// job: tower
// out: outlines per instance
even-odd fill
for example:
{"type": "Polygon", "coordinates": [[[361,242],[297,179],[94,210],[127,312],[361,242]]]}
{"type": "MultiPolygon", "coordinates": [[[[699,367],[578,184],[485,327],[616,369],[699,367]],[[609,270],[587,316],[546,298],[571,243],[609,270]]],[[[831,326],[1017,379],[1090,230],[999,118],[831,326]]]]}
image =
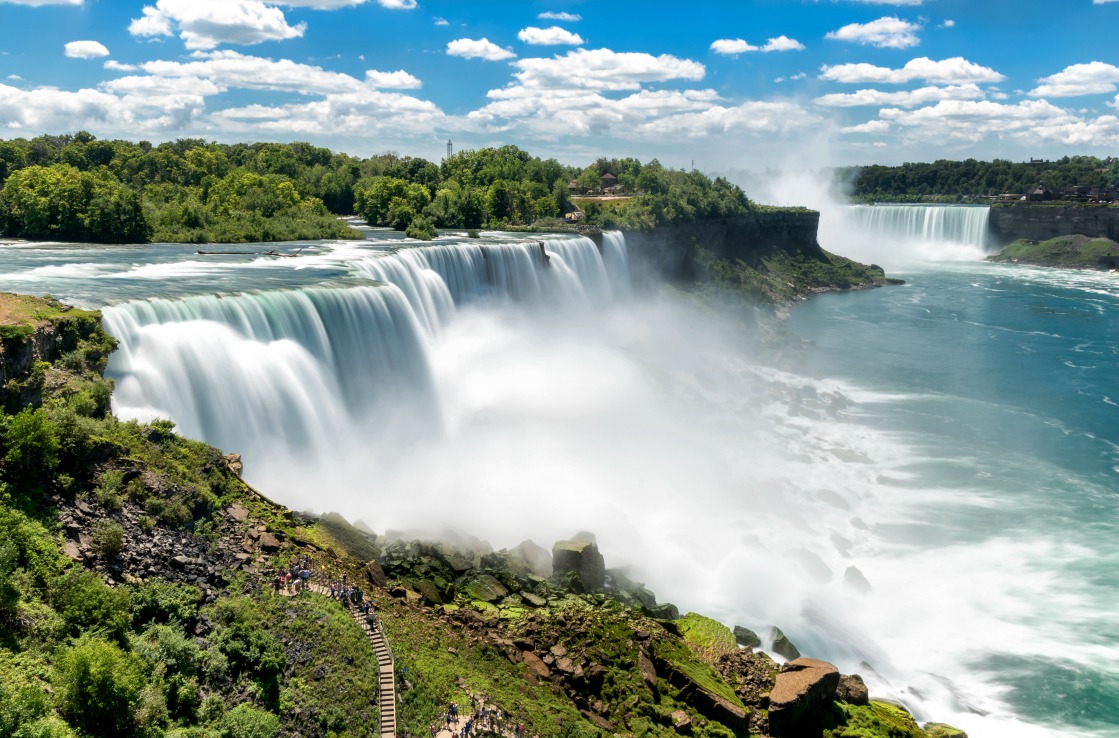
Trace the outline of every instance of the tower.
{"type": "Polygon", "coordinates": [[[449,139],[447,143],[447,159],[451,158],[453,151],[453,142],[449,139]]]}

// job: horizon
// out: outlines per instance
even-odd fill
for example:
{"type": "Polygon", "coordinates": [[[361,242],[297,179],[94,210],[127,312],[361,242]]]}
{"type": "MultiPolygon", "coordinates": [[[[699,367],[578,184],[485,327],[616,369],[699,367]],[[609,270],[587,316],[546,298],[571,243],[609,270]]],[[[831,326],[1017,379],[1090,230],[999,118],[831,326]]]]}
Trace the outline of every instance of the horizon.
{"type": "Polygon", "coordinates": [[[969,5],[959,0],[759,0],[705,3],[682,11],[676,3],[578,0],[466,3],[449,0],[162,0],[111,4],[94,0],[0,0],[0,138],[87,131],[100,138],[160,142],[193,137],[222,143],[304,141],[365,158],[391,150],[439,162],[451,140],[456,151],[513,143],[540,157],[580,166],[601,156],[659,159],[666,167],[715,172],[821,169],[825,167],[964,159],[1025,161],[1087,154],[1104,158],[1119,150],[1119,67],[1099,60],[1119,17],[1119,0],[1078,0],[1057,12],[1039,2],[969,5]]]}

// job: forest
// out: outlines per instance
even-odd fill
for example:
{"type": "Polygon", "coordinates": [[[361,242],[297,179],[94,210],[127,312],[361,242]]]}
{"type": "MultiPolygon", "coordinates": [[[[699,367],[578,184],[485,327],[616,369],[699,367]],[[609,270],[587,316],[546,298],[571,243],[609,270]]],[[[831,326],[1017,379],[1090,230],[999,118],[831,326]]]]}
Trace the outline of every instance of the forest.
{"type": "Polygon", "coordinates": [[[1015,162],[999,159],[987,162],[970,159],[960,161],[940,160],[930,163],[905,163],[899,166],[870,165],[835,169],[832,174],[837,187],[858,202],[888,201],[899,202],[941,201],[946,202],[985,202],[989,198],[1004,194],[1025,194],[1041,183],[1056,193],[1067,187],[1080,186],[1105,188],[1119,181],[1119,158],[1104,159],[1088,156],[1073,156],[1051,161],[1015,162]]]}
{"type": "Polygon", "coordinates": [[[639,229],[748,212],[753,206],[737,186],[699,173],[667,169],[657,161],[601,158],[582,169],[535,157],[513,145],[457,153],[439,163],[387,152],[364,159],[299,142],[222,144],[186,138],[156,145],[145,141],[101,140],[86,132],[0,141],[0,235],[19,238],[112,243],[160,242],[217,243],[363,237],[340,217],[358,215],[371,225],[396,228],[418,238],[432,238],[439,228],[500,229],[558,226],[572,208],[568,182],[597,183],[600,176],[613,173],[622,188],[635,196],[603,206],[595,202],[586,207],[586,223],[639,229]]]}

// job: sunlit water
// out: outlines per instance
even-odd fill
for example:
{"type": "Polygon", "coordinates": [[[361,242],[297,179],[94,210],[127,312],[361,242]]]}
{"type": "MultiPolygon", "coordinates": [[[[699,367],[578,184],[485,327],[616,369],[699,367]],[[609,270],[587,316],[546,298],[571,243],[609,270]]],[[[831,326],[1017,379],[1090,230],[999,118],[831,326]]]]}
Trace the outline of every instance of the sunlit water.
{"type": "Polygon", "coordinates": [[[0,250],[0,289],[51,295],[105,310],[106,324],[122,343],[109,368],[118,384],[113,407],[125,417],[171,416],[182,431],[244,455],[247,479],[293,507],[340,511],[381,531],[454,529],[485,537],[498,548],[531,538],[544,545],[583,529],[595,530],[609,565],[627,565],[665,600],[761,631],[777,623],[803,651],[865,675],[875,694],[902,700],[922,718],[952,722],[977,737],[1107,734],[1119,714],[1119,651],[1116,512],[1119,291],[1114,275],[961,264],[906,266],[908,286],[817,298],[795,309],[789,328],[814,343],[781,369],[768,367],[746,338],[685,303],[631,296],[623,239],[610,233],[601,251],[585,238],[549,237],[544,244],[513,236],[442,240],[429,248],[379,230],[366,242],[283,246],[299,258],[198,255],[192,247],[16,246],[0,250]]]}

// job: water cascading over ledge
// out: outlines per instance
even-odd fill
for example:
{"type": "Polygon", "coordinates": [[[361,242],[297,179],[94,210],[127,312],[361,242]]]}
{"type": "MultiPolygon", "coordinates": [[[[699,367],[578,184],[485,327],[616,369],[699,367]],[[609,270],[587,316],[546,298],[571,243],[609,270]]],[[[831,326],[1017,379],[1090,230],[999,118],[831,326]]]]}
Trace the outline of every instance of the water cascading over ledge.
{"type": "Polygon", "coordinates": [[[933,243],[950,243],[970,246],[986,252],[988,240],[988,223],[990,208],[985,206],[892,205],[887,203],[866,206],[852,206],[847,212],[856,225],[864,229],[872,238],[933,243]]]}
{"type": "Polygon", "coordinates": [[[124,418],[170,417],[184,434],[242,453],[248,463],[278,457],[320,459],[329,457],[339,435],[375,439],[390,436],[401,443],[440,432],[441,406],[432,377],[430,343],[464,305],[492,301],[530,311],[537,308],[583,310],[603,307],[629,291],[624,239],[614,233],[602,251],[587,237],[549,238],[543,241],[442,244],[363,254],[344,265],[369,281],[357,287],[310,286],[306,288],[127,302],[104,309],[105,327],[120,343],[107,371],[117,382],[113,408],[124,418]]]}

